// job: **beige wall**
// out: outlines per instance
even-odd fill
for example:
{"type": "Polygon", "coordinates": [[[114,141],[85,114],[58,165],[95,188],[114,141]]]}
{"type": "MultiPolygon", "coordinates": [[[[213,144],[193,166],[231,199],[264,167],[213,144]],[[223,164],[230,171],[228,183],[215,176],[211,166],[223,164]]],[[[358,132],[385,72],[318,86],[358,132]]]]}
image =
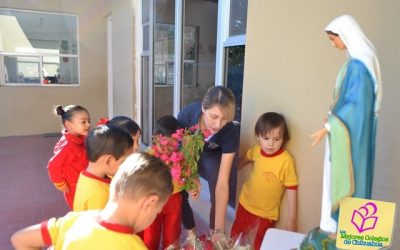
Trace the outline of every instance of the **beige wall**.
{"type": "MultiPolygon", "coordinates": [[[[323,143],[313,148],[309,146],[311,142],[309,135],[321,127],[331,101],[335,79],[339,69],[346,58],[345,54],[332,48],[323,30],[326,25],[337,16],[347,13],[353,15],[363,26],[366,33],[377,48],[381,64],[384,88],[384,100],[380,114],[377,137],[376,170],[373,195],[375,199],[400,203],[400,156],[398,152],[400,145],[400,119],[398,114],[400,86],[398,72],[398,65],[400,37],[400,19],[398,15],[400,8],[400,2],[395,0],[377,1],[373,0],[331,1],[312,0],[306,1],[293,1],[285,0],[279,1],[262,0],[258,1],[249,1],[246,46],[241,145],[242,152],[255,142],[253,134],[254,123],[260,114],[267,111],[275,111],[283,113],[287,118],[290,128],[292,138],[287,148],[295,158],[300,181],[299,192],[299,231],[305,232],[319,225],[319,220],[322,186],[323,143]]],[[[399,227],[397,228],[394,246],[400,246],[399,227]]],[[[286,206],[282,209],[283,221],[285,220],[286,206]]],[[[400,222],[398,215],[396,224],[400,222]]],[[[243,177],[245,170],[240,172],[243,177]]]]}
{"type": "Polygon", "coordinates": [[[82,105],[88,109],[92,117],[92,121],[96,121],[101,117],[107,115],[107,93],[106,32],[106,16],[109,11],[108,1],[84,1],[74,0],[56,1],[48,0],[26,1],[15,0],[11,1],[2,1],[0,7],[24,9],[66,13],[78,15],[79,49],[80,47],[80,87],[41,87],[37,86],[27,87],[15,86],[17,87],[0,86],[0,112],[1,116],[0,129],[0,136],[5,136],[35,134],[54,132],[60,131],[60,120],[51,116],[52,107],[57,104],[65,105],[70,104],[78,104],[82,105]]]}
{"type": "MultiPolygon", "coordinates": [[[[140,10],[140,1],[122,0],[117,1],[112,1],[112,7],[110,12],[112,16],[112,45],[113,83],[113,116],[122,115],[129,116],[136,120],[137,109],[138,91],[135,87],[134,75],[140,73],[134,68],[135,60],[138,60],[138,45],[140,45],[140,41],[135,39],[137,36],[135,35],[137,22],[141,23],[138,17],[140,10]]],[[[136,67],[140,67],[139,63],[136,67]]]]}

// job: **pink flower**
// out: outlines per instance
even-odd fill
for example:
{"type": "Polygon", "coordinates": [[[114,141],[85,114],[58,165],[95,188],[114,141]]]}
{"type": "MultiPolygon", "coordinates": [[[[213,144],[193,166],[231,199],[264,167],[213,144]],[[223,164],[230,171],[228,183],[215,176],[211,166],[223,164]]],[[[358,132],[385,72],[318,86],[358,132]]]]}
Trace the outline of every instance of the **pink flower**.
{"type": "Polygon", "coordinates": [[[172,140],[171,142],[171,146],[175,152],[176,151],[179,149],[179,142],[176,140],[172,140]]]}
{"type": "Polygon", "coordinates": [[[178,163],[183,160],[183,154],[180,152],[172,152],[170,159],[173,163],[178,163]]]}
{"type": "Polygon", "coordinates": [[[197,124],[195,125],[194,125],[188,129],[192,132],[194,132],[199,129],[199,125],[197,124]]]}
{"type": "Polygon", "coordinates": [[[178,140],[182,140],[183,135],[184,133],[184,129],[178,129],[175,133],[171,135],[171,137],[178,140]]]}
{"type": "Polygon", "coordinates": [[[175,166],[171,168],[170,171],[171,175],[174,180],[179,180],[181,175],[181,167],[178,165],[173,165],[175,166]]]}
{"type": "Polygon", "coordinates": [[[197,162],[203,148],[205,142],[204,140],[204,136],[209,136],[209,130],[206,130],[203,134],[200,130],[198,124],[189,128],[177,130],[174,134],[169,137],[168,136],[156,135],[153,138],[153,145],[150,150],[150,153],[162,160],[169,167],[174,180],[183,186],[184,189],[189,190],[197,190],[198,184],[193,181],[198,177],[197,162]]]}
{"type": "Polygon", "coordinates": [[[206,129],[203,131],[202,132],[204,136],[204,138],[208,138],[211,134],[211,133],[209,129],[206,129]]]}
{"type": "Polygon", "coordinates": [[[168,142],[168,138],[164,137],[161,137],[160,140],[160,144],[164,146],[168,145],[169,140],[168,142]]]}
{"type": "Polygon", "coordinates": [[[161,160],[165,162],[169,161],[169,156],[165,154],[161,154],[160,157],[161,160]]]}

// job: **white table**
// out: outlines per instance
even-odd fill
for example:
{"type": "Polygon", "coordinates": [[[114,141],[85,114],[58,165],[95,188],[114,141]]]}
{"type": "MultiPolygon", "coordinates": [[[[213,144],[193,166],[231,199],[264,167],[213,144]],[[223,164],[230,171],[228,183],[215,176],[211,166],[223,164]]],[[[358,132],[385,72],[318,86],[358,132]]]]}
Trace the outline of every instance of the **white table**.
{"type": "Polygon", "coordinates": [[[286,250],[299,249],[301,242],[305,236],[304,234],[288,231],[278,229],[274,228],[270,228],[272,229],[268,229],[265,235],[260,249],[263,250],[286,250]]]}

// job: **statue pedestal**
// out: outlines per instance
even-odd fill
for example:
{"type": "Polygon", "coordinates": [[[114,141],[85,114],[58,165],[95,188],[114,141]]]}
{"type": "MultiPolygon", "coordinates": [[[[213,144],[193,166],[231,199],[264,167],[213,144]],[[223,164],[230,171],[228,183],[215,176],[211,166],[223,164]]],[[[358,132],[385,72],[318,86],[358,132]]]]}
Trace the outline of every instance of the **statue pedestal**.
{"type": "Polygon", "coordinates": [[[329,233],[322,230],[318,227],[310,231],[303,240],[300,246],[300,250],[336,250],[336,239],[333,239],[329,237],[329,233]]]}

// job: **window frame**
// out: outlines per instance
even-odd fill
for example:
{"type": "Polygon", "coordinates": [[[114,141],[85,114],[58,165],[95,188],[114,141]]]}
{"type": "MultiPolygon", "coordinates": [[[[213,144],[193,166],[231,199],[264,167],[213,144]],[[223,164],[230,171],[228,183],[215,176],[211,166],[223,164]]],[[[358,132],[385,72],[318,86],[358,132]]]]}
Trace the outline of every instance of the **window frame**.
{"type": "Polygon", "coordinates": [[[78,15],[65,13],[56,12],[40,11],[20,9],[6,8],[1,8],[0,6],[0,10],[7,11],[27,13],[42,14],[54,15],[59,16],[67,16],[72,17],[76,19],[76,39],[77,41],[76,54],[66,54],[60,53],[56,54],[52,53],[34,52],[7,52],[3,50],[0,50],[0,86],[15,87],[19,87],[23,86],[30,87],[80,87],[81,83],[80,74],[80,63],[79,26],[79,19],[78,15]],[[39,58],[39,83],[22,83],[6,82],[5,72],[6,66],[4,60],[4,56],[29,57],[35,57],[39,58]],[[77,82],[69,83],[60,83],[51,84],[43,82],[45,79],[43,69],[43,64],[47,64],[43,61],[43,57],[49,57],[59,57],[61,62],[64,58],[77,58],[77,82]]]}
{"type": "Polygon", "coordinates": [[[230,22],[230,10],[231,0],[223,0],[218,2],[218,24],[217,41],[216,64],[216,73],[215,80],[216,86],[220,85],[221,86],[225,84],[226,48],[228,47],[235,46],[246,45],[246,34],[231,36],[229,36],[230,22]]]}

